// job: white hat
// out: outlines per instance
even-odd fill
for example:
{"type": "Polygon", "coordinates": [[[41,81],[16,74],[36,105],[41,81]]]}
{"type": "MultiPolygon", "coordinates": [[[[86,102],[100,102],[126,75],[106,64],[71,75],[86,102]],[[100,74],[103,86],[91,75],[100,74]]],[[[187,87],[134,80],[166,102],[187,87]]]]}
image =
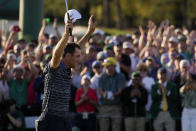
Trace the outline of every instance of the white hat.
{"type": "Polygon", "coordinates": [[[21,69],[23,74],[25,74],[25,69],[19,64],[17,65],[15,65],[11,72],[12,72],[13,74],[16,69],[21,69]]]}
{"type": "Polygon", "coordinates": [[[131,50],[131,42],[124,42],[123,45],[123,49],[130,48],[131,50]]]}
{"type": "Polygon", "coordinates": [[[7,55],[7,59],[9,59],[9,57],[12,57],[12,59],[16,60],[16,55],[12,53],[10,53],[7,55]]]}
{"type": "Polygon", "coordinates": [[[182,33],[182,30],[179,28],[177,28],[177,30],[176,28],[174,32],[177,34],[178,33],[182,33]]]}
{"type": "Polygon", "coordinates": [[[104,31],[100,29],[98,30],[97,30],[95,34],[102,35],[104,35],[104,31]]]}
{"type": "Polygon", "coordinates": [[[83,74],[81,81],[85,80],[86,79],[91,80],[91,77],[89,75],[85,74],[84,76],[83,74]]]}
{"type": "Polygon", "coordinates": [[[169,42],[178,43],[178,41],[176,37],[170,37],[169,40],[169,42]]]}
{"type": "Polygon", "coordinates": [[[132,36],[129,34],[127,34],[124,36],[130,38],[132,36]]]}
{"type": "MultiPolygon", "coordinates": [[[[82,18],[82,17],[80,13],[76,10],[74,9],[70,9],[72,10],[68,10],[69,15],[70,19],[71,21],[72,19],[72,23],[77,22],[75,21],[82,18]]],[[[64,18],[64,22],[67,23],[68,19],[67,13],[66,13],[64,18]]]]}
{"type": "Polygon", "coordinates": [[[53,38],[57,36],[53,34],[51,34],[50,33],[49,38],[53,38]]]}

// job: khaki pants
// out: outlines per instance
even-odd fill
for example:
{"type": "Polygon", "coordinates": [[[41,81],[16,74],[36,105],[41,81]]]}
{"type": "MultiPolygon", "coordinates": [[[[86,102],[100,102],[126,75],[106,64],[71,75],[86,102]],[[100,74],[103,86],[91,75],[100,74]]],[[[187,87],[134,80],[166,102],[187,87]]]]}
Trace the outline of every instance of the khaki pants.
{"type": "Polygon", "coordinates": [[[129,117],[125,118],[125,131],[145,131],[145,118],[143,117],[129,117]]]}
{"type": "Polygon", "coordinates": [[[161,113],[160,111],[157,117],[154,121],[153,123],[154,129],[156,131],[163,131],[163,128],[165,125],[166,131],[175,131],[175,120],[173,120],[169,112],[168,111],[166,112],[161,111],[161,113]]]}
{"type": "Polygon", "coordinates": [[[109,118],[111,118],[111,123],[112,131],[121,131],[121,124],[122,120],[121,113],[121,108],[120,106],[112,105],[102,105],[104,106],[100,106],[99,109],[99,114],[100,112],[99,119],[100,127],[100,131],[109,131],[110,123],[109,118]]]}

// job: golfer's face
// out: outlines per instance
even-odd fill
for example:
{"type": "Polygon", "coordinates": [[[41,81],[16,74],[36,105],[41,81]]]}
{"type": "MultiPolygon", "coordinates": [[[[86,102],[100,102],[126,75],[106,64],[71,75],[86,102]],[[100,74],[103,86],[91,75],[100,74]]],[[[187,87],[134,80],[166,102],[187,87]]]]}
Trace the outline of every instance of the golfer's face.
{"type": "Polygon", "coordinates": [[[72,57],[71,64],[72,67],[75,67],[75,64],[80,62],[81,50],[77,48],[76,47],[75,52],[72,57]]]}

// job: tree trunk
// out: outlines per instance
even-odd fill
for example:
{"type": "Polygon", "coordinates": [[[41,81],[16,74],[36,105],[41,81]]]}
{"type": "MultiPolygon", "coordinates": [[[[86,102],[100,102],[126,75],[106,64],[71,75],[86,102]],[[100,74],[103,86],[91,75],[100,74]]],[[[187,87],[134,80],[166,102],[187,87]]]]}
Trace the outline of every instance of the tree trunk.
{"type": "Polygon", "coordinates": [[[121,18],[122,14],[121,13],[120,0],[115,0],[116,10],[116,26],[118,29],[122,29],[122,23],[121,25],[122,22],[122,18],[121,20],[122,16],[121,18]]]}
{"type": "Polygon", "coordinates": [[[110,18],[110,11],[109,0],[103,0],[103,22],[104,26],[108,27],[109,26],[110,18]]]}

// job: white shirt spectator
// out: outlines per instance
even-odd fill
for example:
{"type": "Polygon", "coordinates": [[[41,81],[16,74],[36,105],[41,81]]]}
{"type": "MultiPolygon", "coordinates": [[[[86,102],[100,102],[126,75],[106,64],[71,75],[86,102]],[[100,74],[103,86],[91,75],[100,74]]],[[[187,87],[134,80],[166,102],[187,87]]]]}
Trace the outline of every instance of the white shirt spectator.
{"type": "MultiPolygon", "coordinates": [[[[145,107],[146,111],[149,111],[152,103],[151,94],[152,85],[155,83],[154,79],[150,77],[147,76],[142,79],[142,84],[143,84],[145,89],[147,90],[148,94],[148,101],[145,107]]],[[[127,85],[128,86],[130,86],[132,84],[132,80],[130,80],[127,85]]]]}
{"type": "Polygon", "coordinates": [[[81,80],[82,76],[79,74],[74,74],[72,77],[72,83],[75,87],[80,88],[81,86],[81,80]]]}
{"type": "Polygon", "coordinates": [[[136,68],[139,62],[139,57],[137,56],[133,53],[129,55],[131,60],[131,73],[136,71],[136,68]]]}
{"type": "Polygon", "coordinates": [[[149,112],[152,103],[151,94],[152,85],[155,83],[154,79],[150,77],[147,76],[143,78],[142,82],[144,85],[144,86],[148,93],[148,101],[145,107],[147,112],[148,110],[149,112]]]}
{"type": "Polygon", "coordinates": [[[95,74],[91,79],[91,88],[95,90],[96,90],[98,98],[99,100],[101,97],[101,95],[100,95],[98,90],[99,86],[98,82],[99,84],[99,79],[101,75],[102,74],[99,75],[95,74]]]}

